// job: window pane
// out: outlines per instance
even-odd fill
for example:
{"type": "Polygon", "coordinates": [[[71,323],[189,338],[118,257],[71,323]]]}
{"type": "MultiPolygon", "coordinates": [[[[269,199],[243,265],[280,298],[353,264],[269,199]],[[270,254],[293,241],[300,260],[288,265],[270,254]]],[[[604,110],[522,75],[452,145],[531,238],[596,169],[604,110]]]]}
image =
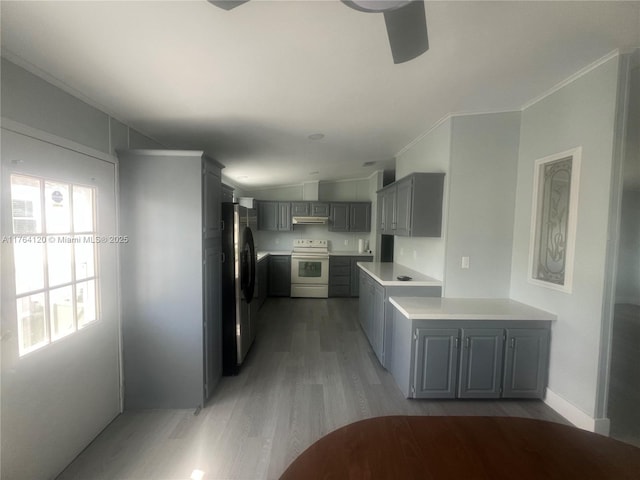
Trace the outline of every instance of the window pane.
{"type": "Polygon", "coordinates": [[[74,231],[77,232],[91,232],[94,230],[93,205],[93,189],[89,187],[73,186],[73,209],[74,231]]]}
{"type": "Polygon", "coordinates": [[[21,355],[48,343],[47,337],[45,313],[45,302],[44,293],[20,298],[17,299],[17,308],[19,347],[21,355]]]}
{"type": "Polygon", "coordinates": [[[61,243],[70,237],[48,237],[49,241],[47,245],[48,272],[49,284],[52,287],[63,284],[72,282],[71,271],[72,266],[71,251],[71,243],[61,243]],[[56,239],[53,241],[50,239],[56,239]]]}
{"type": "Polygon", "coordinates": [[[72,286],[51,290],[49,299],[51,312],[52,336],[55,339],[62,337],[74,331],[72,292],[72,286]]]}
{"type": "Polygon", "coordinates": [[[46,229],[47,233],[65,233],[70,232],[70,219],[69,196],[69,186],[65,184],[46,181],[45,184],[45,207],[46,229]]]}
{"type": "Polygon", "coordinates": [[[94,247],[91,236],[80,236],[75,238],[75,244],[74,242],[75,252],[76,280],[80,280],[95,276],[94,257],[94,247]]]}
{"type": "Polygon", "coordinates": [[[44,287],[44,267],[43,244],[33,243],[14,243],[13,247],[15,270],[16,294],[21,294],[45,288],[44,287]]]}
{"type": "Polygon", "coordinates": [[[11,175],[11,182],[12,211],[13,225],[13,231],[15,234],[38,233],[42,233],[41,190],[40,180],[34,178],[15,175],[11,175]]]}
{"type": "Polygon", "coordinates": [[[77,303],[78,329],[85,325],[96,320],[97,317],[96,312],[95,281],[89,281],[87,282],[77,284],[76,291],[77,303]]]}

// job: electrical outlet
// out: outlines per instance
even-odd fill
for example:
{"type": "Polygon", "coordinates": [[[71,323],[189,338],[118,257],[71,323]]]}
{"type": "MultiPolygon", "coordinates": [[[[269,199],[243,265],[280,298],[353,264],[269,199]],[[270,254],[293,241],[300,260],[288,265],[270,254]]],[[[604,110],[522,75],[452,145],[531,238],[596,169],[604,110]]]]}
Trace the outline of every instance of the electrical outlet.
{"type": "Polygon", "coordinates": [[[417,251],[415,250],[413,250],[413,259],[416,260],[417,260],[417,251]]]}
{"type": "Polygon", "coordinates": [[[403,256],[404,255],[404,251],[402,247],[400,249],[400,256],[403,256]]]}
{"type": "Polygon", "coordinates": [[[279,238],[276,238],[275,241],[276,244],[279,244],[280,242],[279,238]]]}
{"type": "Polygon", "coordinates": [[[469,263],[470,257],[468,256],[463,256],[461,259],[461,268],[464,269],[469,269],[469,263]]]}
{"type": "Polygon", "coordinates": [[[347,246],[349,243],[348,239],[345,239],[344,241],[344,245],[347,246]]]}

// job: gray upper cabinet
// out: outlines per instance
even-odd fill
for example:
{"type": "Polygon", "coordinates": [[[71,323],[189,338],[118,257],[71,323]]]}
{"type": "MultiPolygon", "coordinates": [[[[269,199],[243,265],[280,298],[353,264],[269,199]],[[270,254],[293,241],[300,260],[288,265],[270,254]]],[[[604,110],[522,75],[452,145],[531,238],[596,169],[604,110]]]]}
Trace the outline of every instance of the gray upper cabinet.
{"type": "Polygon", "coordinates": [[[380,210],[381,216],[377,228],[380,233],[403,236],[424,237],[441,237],[444,178],[444,173],[413,173],[385,187],[378,192],[378,200],[382,205],[380,210]]]}
{"type": "Polygon", "coordinates": [[[214,389],[222,374],[220,278],[221,247],[220,212],[221,189],[220,176],[221,165],[200,151],[130,150],[119,152],[120,198],[123,208],[120,215],[120,230],[129,235],[130,242],[121,246],[123,369],[125,385],[125,408],[193,408],[203,405],[214,389]]]}
{"type": "Polygon", "coordinates": [[[350,232],[370,232],[371,228],[371,203],[367,202],[360,203],[350,203],[349,218],[350,232]]]}
{"type": "Polygon", "coordinates": [[[262,201],[258,201],[258,230],[275,231],[286,231],[292,229],[291,218],[291,202],[262,201]]]}
{"type": "Polygon", "coordinates": [[[330,216],[330,207],[329,203],[319,202],[310,202],[310,212],[311,216],[326,217],[330,216]]]}
{"type": "Polygon", "coordinates": [[[458,359],[459,337],[457,328],[444,329],[422,328],[417,328],[414,334],[416,345],[416,356],[414,386],[413,395],[417,398],[456,398],[456,384],[458,368],[458,359]]]}
{"type": "Polygon", "coordinates": [[[349,232],[349,203],[330,203],[330,216],[329,231],[338,232],[349,232]]]}
{"type": "Polygon", "coordinates": [[[371,202],[337,202],[330,204],[330,216],[329,231],[338,232],[369,232],[371,229],[371,202]]]}
{"type": "Polygon", "coordinates": [[[506,335],[507,341],[505,348],[505,361],[503,387],[503,398],[542,398],[547,380],[549,349],[549,331],[545,329],[516,329],[507,329],[506,335]]]}
{"type": "Polygon", "coordinates": [[[309,202],[291,202],[291,216],[310,216],[310,206],[309,202]]]}

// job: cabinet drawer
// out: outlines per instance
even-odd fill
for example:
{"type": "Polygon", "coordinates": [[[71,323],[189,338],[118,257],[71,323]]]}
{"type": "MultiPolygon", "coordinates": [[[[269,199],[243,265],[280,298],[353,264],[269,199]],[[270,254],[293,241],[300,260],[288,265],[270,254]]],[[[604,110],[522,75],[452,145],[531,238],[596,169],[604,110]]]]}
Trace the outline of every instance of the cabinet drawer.
{"type": "Polygon", "coordinates": [[[350,286],[348,285],[336,285],[330,284],[329,287],[329,296],[332,297],[349,297],[350,295],[350,286]]]}
{"type": "Polygon", "coordinates": [[[338,276],[330,276],[329,279],[329,284],[332,285],[350,285],[351,281],[351,280],[350,276],[347,276],[342,275],[338,276]]]}
{"type": "Polygon", "coordinates": [[[338,276],[350,276],[351,272],[351,267],[349,263],[348,263],[344,265],[340,264],[341,265],[335,265],[331,264],[330,267],[329,274],[331,277],[338,276]]]}

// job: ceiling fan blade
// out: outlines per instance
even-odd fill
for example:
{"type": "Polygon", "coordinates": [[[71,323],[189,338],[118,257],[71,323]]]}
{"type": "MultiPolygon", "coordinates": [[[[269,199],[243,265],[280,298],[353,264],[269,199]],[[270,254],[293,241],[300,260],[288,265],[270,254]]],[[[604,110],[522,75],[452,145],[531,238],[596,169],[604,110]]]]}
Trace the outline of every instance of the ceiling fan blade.
{"type": "Polygon", "coordinates": [[[389,10],[384,12],[384,17],[393,58],[394,64],[402,63],[414,59],[429,49],[424,2],[420,0],[417,1],[412,1],[405,6],[394,10],[389,10]]]}
{"type": "Polygon", "coordinates": [[[208,2],[216,6],[226,10],[230,10],[243,4],[250,0],[208,0],[208,2]]]}

